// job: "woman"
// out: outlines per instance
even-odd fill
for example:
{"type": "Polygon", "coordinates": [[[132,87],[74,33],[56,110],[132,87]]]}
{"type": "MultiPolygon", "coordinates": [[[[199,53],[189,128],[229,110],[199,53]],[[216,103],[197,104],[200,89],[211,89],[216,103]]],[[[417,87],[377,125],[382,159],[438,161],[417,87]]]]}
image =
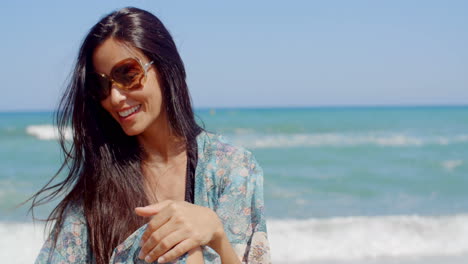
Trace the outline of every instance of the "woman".
{"type": "Polygon", "coordinates": [[[152,14],[136,8],[125,8],[105,16],[90,31],[82,43],[71,80],[57,113],[59,132],[69,125],[73,127],[73,144],[66,143],[61,132],[61,146],[65,153],[65,160],[57,175],[34,196],[31,209],[63,193],[64,197],[50,215],[48,221],[55,220],[54,227],[35,263],[138,263],[142,262],[219,263],[269,263],[269,252],[263,208],[262,170],[248,151],[231,145],[220,137],[203,131],[195,122],[185,78],[185,70],[172,38],[161,22],[152,14]],[[51,182],[65,168],[69,168],[66,179],[53,186],[51,182]]]}

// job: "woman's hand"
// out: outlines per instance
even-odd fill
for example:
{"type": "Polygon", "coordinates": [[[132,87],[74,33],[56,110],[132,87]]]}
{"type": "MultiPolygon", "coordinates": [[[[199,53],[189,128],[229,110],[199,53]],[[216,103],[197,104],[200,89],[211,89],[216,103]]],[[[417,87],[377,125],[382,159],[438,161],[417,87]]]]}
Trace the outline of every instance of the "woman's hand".
{"type": "Polygon", "coordinates": [[[181,201],[175,201],[167,200],[162,202],[144,207],[139,207],[135,209],[136,214],[147,217],[153,216],[149,222],[147,228],[142,237],[140,244],[142,246],[139,257],[147,262],[152,262],[156,260],[161,263],[171,261],[199,246],[214,244],[218,243],[225,233],[221,222],[215,212],[208,208],[181,201]]]}

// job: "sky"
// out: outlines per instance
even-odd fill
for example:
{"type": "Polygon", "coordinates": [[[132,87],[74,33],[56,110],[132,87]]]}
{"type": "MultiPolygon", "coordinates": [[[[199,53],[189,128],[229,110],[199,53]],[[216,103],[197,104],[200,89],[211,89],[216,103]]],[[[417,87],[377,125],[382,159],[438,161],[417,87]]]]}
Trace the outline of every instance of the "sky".
{"type": "Polygon", "coordinates": [[[172,34],[187,69],[187,81],[196,108],[247,107],[382,106],[393,105],[468,105],[468,1],[399,1],[337,1],[263,1],[162,1],[158,0],[144,1],[19,1],[2,2],[0,21],[1,40],[0,45],[0,79],[3,98],[0,104],[0,111],[20,111],[51,110],[55,108],[64,89],[82,40],[90,28],[104,15],[121,7],[132,6],[148,10],[160,18],[172,34]]]}

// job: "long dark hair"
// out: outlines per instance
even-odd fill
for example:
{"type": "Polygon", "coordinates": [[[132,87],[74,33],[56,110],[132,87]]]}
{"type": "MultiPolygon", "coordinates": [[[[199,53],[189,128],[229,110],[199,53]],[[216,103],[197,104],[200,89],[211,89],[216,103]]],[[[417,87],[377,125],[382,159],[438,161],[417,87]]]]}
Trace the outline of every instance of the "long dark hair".
{"type": "MultiPolygon", "coordinates": [[[[111,38],[138,49],[150,60],[154,61],[154,65],[159,73],[162,86],[163,104],[172,132],[185,140],[188,159],[186,200],[193,202],[192,186],[197,157],[196,136],[203,130],[196,123],[187,86],[184,66],[171,35],[158,18],[146,11],[130,7],[115,11],[102,18],[89,32],[82,43],[70,81],[59,105],[55,120],[60,133],[60,142],[64,155],[64,162],[54,177],[32,197],[31,212],[36,206],[46,203],[64,193],[64,198],[49,215],[47,221],[55,220],[55,227],[59,231],[64,219],[64,210],[72,203],[80,203],[84,209],[84,214],[87,221],[90,245],[95,259],[98,264],[108,263],[113,249],[135,230],[145,223],[145,219],[134,215],[133,207],[148,205],[148,201],[143,184],[143,178],[141,170],[141,162],[145,154],[135,137],[127,136],[116,121],[101,107],[100,103],[91,97],[88,77],[93,71],[92,55],[95,49],[106,40],[111,38]],[[73,130],[73,142],[67,142],[64,132],[69,125],[73,130]],[[62,171],[66,171],[66,177],[58,183],[53,182],[62,171]]],[[[59,232],[55,232],[54,245],[59,232]]]]}

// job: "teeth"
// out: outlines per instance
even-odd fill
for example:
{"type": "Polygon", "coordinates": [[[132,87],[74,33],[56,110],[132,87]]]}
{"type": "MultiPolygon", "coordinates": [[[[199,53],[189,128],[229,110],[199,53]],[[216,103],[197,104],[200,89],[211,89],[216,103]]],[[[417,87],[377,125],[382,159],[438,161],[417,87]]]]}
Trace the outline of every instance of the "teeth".
{"type": "Polygon", "coordinates": [[[138,111],[141,105],[137,105],[137,106],[131,108],[127,110],[120,112],[118,112],[119,116],[122,117],[126,117],[135,112],[138,111]]]}

